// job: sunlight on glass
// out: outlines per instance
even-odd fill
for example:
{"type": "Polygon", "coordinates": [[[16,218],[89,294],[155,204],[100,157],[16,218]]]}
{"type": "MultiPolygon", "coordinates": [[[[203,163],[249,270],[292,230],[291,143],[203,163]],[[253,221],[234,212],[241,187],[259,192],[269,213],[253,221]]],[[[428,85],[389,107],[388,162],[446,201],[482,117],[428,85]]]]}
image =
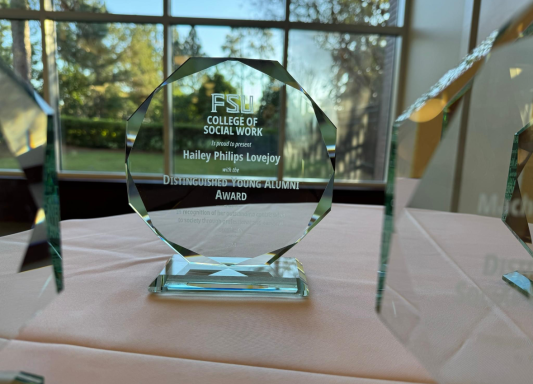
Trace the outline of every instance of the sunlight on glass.
{"type": "Polygon", "coordinates": [[[290,5],[290,21],[312,22],[342,24],[363,24],[377,26],[397,25],[398,7],[398,0],[291,0],[290,5]]]}
{"type": "MultiPolygon", "coordinates": [[[[60,94],[59,104],[63,147],[62,167],[66,170],[103,172],[124,172],[124,156],[125,128],[126,120],[155,88],[161,83],[163,77],[162,65],[163,38],[161,25],[142,25],[111,23],[57,23],[58,63],[60,94]]],[[[162,146],[162,102],[154,101],[154,115],[150,117],[154,131],[150,141],[140,149],[145,155],[145,162],[138,169],[143,172],[158,173],[163,171],[162,146]]]]}
{"type": "Polygon", "coordinates": [[[385,160],[389,128],[389,115],[395,52],[395,38],[385,36],[303,31],[291,31],[289,37],[289,49],[288,70],[302,86],[314,99],[338,128],[337,137],[336,180],[345,182],[379,180],[384,180],[385,160]]]}

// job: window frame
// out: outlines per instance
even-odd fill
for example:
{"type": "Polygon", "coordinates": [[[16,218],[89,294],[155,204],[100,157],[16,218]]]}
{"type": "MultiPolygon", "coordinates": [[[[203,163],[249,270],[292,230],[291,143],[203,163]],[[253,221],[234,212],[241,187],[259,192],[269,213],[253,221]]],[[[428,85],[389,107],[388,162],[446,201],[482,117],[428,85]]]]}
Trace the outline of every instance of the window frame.
{"type": "MultiPolygon", "coordinates": [[[[56,60],[56,49],[55,22],[127,23],[140,24],[157,24],[163,26],[163,75],[165,79],[173,72],[172,53],[172,27],[176,25],[209,26],[221,26],[241,28],[274,28],[284,31],[283,60],[282,64],[286,69],[288,63],[289,31],[294,30],[302,30],[322,32],[340,32],[358,34],[370,34],[396,37],[396,44],[389,118],[386,143],[384,179],[380,181],[359,181],[339,183],[336,187],[358,189],[385,189],[388,170],[387,168],[390,143],[390,128],[402,104],[407,53],[407,34],[411,4],[411,0],[398,0],[398,26],[375,26],[360,24],[336,24],[290,21],[290,0],[285,0],[285,19],[280,21],[271,20],[224,19],[171,16],[171,0],[163,0],[163,15],[157,16],[101,13],[54,11],[52,0],[40,0],[39,10],[10,9],[2,9],[0,19],[9,20],[37,20],[41,22],[41,32],[43,75],[43,98],[56,110],[56,160],[58,177],[62,180],[98,181],[125,181],[125,173],[117,172],[62,171],[62,138],[59,122],[59,89],[56,60]]],[[[164,94],[163,124],[164,158],[164,174],[170,174],[172,169],[172,107],[171,88],[166,86],[164,94]]],[[[0,170],[0,176],[17,176],[19,171],[0,170]]],[[[154,180],[154,175],[136,175],[137,179],[154,180]]]]}

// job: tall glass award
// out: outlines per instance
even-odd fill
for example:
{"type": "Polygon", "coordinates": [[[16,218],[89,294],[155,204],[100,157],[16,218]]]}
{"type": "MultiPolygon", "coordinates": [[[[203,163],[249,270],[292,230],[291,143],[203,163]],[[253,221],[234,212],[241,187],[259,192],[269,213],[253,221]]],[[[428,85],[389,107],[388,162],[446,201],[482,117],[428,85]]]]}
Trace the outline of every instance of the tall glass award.
{"type": "Polygon", "coordinates": [[[152,292],[231,294],[262,294],[291,297],[308,296],[309,289],[302,265],[297,259],[283,256],[330,212],[333,192],[336,128],[312,99],[280,64],[274,61],[227,58],[190,58],[155,90],[130,118],[127,125],[126,168],[129,203],[146,223],[175,253],[148,289],[152,292]],[[146,177],[137,173],[142,157],[136,155],[136,144],[150,139],[148,115],[153,101],[161,91],[172,93],[173,105],[173,120],[170,133],[173,158],[170,168],[158,180],[147,182],[146,177]]]}
{"type": "MultiPolygon", "coordinates": [[[[0,181],[0,348],[17,335],[21,327],[39,311],[45,307],[63,288],[59,224],[59,204],[54,145],[54,120],[53,111],[32,88],[18,77],[0,61],[0,171],[3,176],[0,181]]],[[[31,374],[14,372],[0,372],[0,383],[43,383],[43,378],[31,374]]]]}
{"type": "Polygon", "coordinates": [[[387,188],[381,260],[376,307],[380,317],[393,334],[418,358],[439,384],[479,384],[531,381],[533,348],[533,308],[530,297],[533,293],[533,247],[531,234],[533,221],[533,169],[531,159],[533,152],[533,7],[532,3],[492,34],[398,118],[393,127],[387,188]]]}

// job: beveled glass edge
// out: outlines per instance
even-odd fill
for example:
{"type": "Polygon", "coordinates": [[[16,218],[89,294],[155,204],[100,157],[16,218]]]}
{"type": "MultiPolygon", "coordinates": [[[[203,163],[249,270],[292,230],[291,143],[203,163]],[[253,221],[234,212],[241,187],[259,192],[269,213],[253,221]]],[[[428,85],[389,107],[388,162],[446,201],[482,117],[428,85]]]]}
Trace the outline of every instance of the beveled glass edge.
{"type": "Polygon", "coordinates": [[[529,298],[533,296],[533,281],[531,280],[532,272],[517,271],[511,272],[506,274],[502,276],[502,280],[506,282],[512,286],[527,297],[529,298]]]}
{"type": "Polygon", "coordinates": [[[226,61],[233,61],[240,62],[302,92],[312,104],[318,124],[332,167],[332,172],[330,179],[314,213],[311,217],[308,226],[303,234],[296,242],[264,255],[257,256],[256,260],[264,260],[265,263],[269,264],[275,261],[305,237],[310,230],[316,226],[331,210],[334,178],[335,174],[335,158],[336,142],[328,141],[324,132],[331,129],[335,130],[335,141],[336,141],[336,127],[310,96],[277,60],[234,58],[190,57],[156,88],[129,118],[126,127],[126,146],[125,167],[128,199],[130,207],[136,212],[156,235],[172,249],[190,262],[217,264],[214,260],[179,245],[167,239],[153,224],[136,186],[130,171],[130,163],[129,158],[139,132],[153,97],[158,92],[163,88],[182,78],[202,71],[226,61]],[[323,207],[329,204],[327,210],[323,207]]]}
{"type": "MultiPolygon", "coordinates": [[[[164,267],[160,273],[152,282],[148,287],[148,291],[155,294],[194,295],[223,296],[230,297],[238,296],[255,297],[299,298],[305,297],[309,296],[310,291],[305,272],[302,263],[296,258],[292,257],[288,258],[296,264],[298,276],[281,278],[282,279],[295,279],[297,289],[295,293],[263,291],[258,290],[253,292],[249,291],[245,292],[240,291],[226,290],[217,291],[212,289],[170,290],[164,289],[168,278],[173,275],[168,273],[177,257],[179,264],[186,263],[180,255],[172,255],[167,261],[164,267]]],[[[247,265],[247,263],[240,263],[236,265],[247,265]]],[[[275,278],[272,280],[279,280],[280,278],[275,278]]],[[[268,277],[264,282],[268,282],[268,277]]]]}
{"type": "Polygon", "coordinates": [[[44,377],[33,374],[21,371],[0,371],[0,383],[19,384],[45,384],[44,377]]]}

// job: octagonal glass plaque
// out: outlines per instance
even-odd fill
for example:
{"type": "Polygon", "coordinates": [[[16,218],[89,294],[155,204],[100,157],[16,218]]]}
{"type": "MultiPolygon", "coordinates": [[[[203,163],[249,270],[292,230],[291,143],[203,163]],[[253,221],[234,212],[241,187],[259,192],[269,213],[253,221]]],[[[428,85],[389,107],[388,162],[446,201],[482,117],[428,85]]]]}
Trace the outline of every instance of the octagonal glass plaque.
{"type": "Polygon", "coordinates": [[[274,61],[227,58],[191,58],[158,87],[129,119],[127,129],[126,168],[130,204],[149,226],[175,253],[161,273],[149,287],[152,292],[236,294],[262,294],[295,297],[308,295],[308,286],[302,266],[297,259],[283,256],[309,232],[331,209],[334,175],[336,128],[312,99],[280,64],[274,61]],[[154,138],[151,116],[157,115],[157,105],[165,100],[165,96],[173,100],[173,120],[167,133],[166,159],[173,158],[165,166],[165,174],[151,179],[136,172],[142,165],[142,151],[136,151],[136,143],[154,138]]]}

